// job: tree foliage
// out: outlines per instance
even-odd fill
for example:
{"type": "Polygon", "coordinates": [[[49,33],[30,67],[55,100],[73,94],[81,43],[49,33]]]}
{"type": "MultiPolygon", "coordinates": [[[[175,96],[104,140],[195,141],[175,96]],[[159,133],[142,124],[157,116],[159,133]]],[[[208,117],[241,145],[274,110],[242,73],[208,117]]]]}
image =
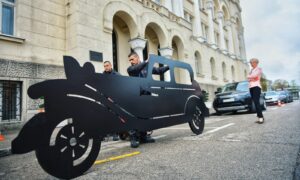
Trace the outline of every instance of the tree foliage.
{"type": "Polygon", "coordinates": [[[292,80],[290,83],[290,87],[292,88],[296,88],[297,86],[297,84],[295,80],[292,80]]]}
{"type": "Polygon", "coordinates": [[[265,75],[266,74],[262,74],[260,81],[262,87],[262,91],[267,91],[268,87],[268,81],[265,75]]]}
{"type": "Polygon", "coordinates": [[[274,81],[272,85],[272,88],[275,90],[282,90],[289,87],[289,84],[287,80],[282,79],[278,79],[274,81]]]}

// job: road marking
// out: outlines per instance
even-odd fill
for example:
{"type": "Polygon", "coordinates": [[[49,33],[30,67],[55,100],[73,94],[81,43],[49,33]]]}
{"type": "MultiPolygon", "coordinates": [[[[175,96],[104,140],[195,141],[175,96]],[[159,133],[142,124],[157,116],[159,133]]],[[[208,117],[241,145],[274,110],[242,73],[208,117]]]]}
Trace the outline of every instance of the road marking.
{"type": "MultiPolygon", "coordinates": [[[[210,139],[208,138],[212,137],[212,133],[213,133],[228,127],[233,125],[236,123],[230,123],[223,126],[219,127],[218,127],[212,130],[204,132],[203,134],[194,136],[186,137],[183,138],[183,140],[201,140],[210,139]]],[[[182,138],[178,138],[179,140],[182,138]]]]}
{"type": "MultiPolygon", "coordinates": [[[[122,142],[124,141],[116,141],[112,142],[107,142],[102,144],[101,147],[101,152],[106,152],[119,149],[122,148],[127,147],[131,144],[130,143],[129,141],[122,142]]],[[[153,137],[154,139],[158,139],[168,136],[166,135],[160,135],[159,136],[155,136],[153,137]]]]}
{"type": "Polygon", "coordinates": [[[229,119],[232,119],[232,117],[227,117],[223,118],[215,118],[210,120],[206,120],[205,124],[209,124],[222,121],[229,119]]]}
{"type": "MultiPolygon", "coordinates": [[[[128,146],[130,142],[126,142],[120,143],[120,141],[115,141],[117,142],[107,142],[102,144],[102,151],[100,152],[105,152],[114,150],[128,146]]],[[[213,128],[213,129],[206,132],[205,132],[199,136],[196,137],[201,137],[207,134],[210,134],[218,131],[233,125],[236,123],[230,123],[220,127],[206,127],[204,128],[209,129],[213,128]]],[[[186,130],[191,128],[179,127],[171,127],[169,128],[163,128],[165,129],[174,130],[178,130],[182,129],[186,130]]],[[[158,139],[160,139],[165,137],[168,136],[164,134],[162,135],[152,137],[157,140],[158,139]]],[[[232,117],[226,117],[228,118],[223,118],[220,120],[218,121],[229,119],[232,117]]]]}
{"type": "Polygon", "coordinates": [[[240,142],[242,140],[234,139],[223,139],[224,141],[229,142],[240,142]]]}
{"type": "Polygon", "coordinates": [[[153,139],[158,139],[168,136],[166,135],[161,135],[153,137],[153,139]]]}
{"type": "Polygon", "coordinates": [[[102,160],[99,160],[95,161],[94,165],[97,165],[112,161],[119,160],[125,158],[134,156],[139,154],[142,152],[137,151],[136,152],[125,154],[117,156],[110,157],[102,160]]]}
{"type": "Polygon", "coordinates": [[[203,134],[208,134],[216,132],[222,129],[226,128],[235,124],[236,123],[229,123],[229,124],[216,128],[212,130],[208,131],[202,134],[205,135],[203,134]]]}

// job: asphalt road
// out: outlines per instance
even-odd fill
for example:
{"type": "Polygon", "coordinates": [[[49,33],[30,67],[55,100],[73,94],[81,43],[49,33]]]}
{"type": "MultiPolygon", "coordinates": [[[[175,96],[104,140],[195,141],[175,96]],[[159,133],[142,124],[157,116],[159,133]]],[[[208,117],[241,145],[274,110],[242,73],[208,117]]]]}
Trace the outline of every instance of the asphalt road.
{"type": "MultiPolygon", "coordinates": [[[[299,152],[300,142],[300,102],[296,101],[282,107],[272,106],[267,109],[264,113],[266,119],[265,123],[261,125],[254,122],[256,119],[255,114],[240,113],[234,114],[228,114],[220,116],[212,116],[206,119],[206,123],[204,133],[198,136],[193,135],[187,124],[180,125],[154,131],[152,136],[156,138],[156,142],[151,144],[144,144],[136,149],[129,148],[129,141],[120,141],[116,142],[110,141],[102,143],[101,150],[97,159],[100,160],[115,156],[129,153],[139,151],[138,155],[93,166],[82,176],[76,179],[120,179],[124,180],[143,179],[161,179],[165,180],[182,179],[279,179],[300,179],[300,156],[299,152]]],[[[56,179],[43,171],[40,167],[33,152],[22,155],[13,155],[0,158],[0,179],[56,179]]]]}

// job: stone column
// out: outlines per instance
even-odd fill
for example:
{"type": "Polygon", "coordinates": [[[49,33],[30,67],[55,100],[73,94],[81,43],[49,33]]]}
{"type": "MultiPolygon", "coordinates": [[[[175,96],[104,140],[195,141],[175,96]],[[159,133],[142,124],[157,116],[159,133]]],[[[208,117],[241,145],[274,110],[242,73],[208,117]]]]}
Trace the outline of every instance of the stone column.
{"type": "Polygon", "coordinates": [[[173,51],[174,50],[170,47],[166,47],[164,48],[160,48],[159,51],[161,55],[162,56],[163,56],[167,58],[172,59],[173,51]]]}
{"type": "Polygon", "coordinates": [[[238,34],[236,23],[235,19],[233,18],[231,18],[231,23],[232,21],[231,25],[233,37],[234,46],[234,50],[236,57],[240,57],[239,43],[238,34]]]}
{"type": "Polygon", "coordinates": [[[140,37],[135,37],[137,38],[134,38],[130,40],[129,39],[129,43],[132,49],[138,54],[141,61],[144,61],[143,53],[143,49],[145,48],[147,40],[140,37]]]}
{"type": "Polygon", "coordinates": [[[220,49],[223,51],[221,52],[226,52],[225,40],[223,26],[223,19],[224,15],[222,11],[218,11],[217,16],[217,18],[219,25],[220,41],[220,49]]]}
{"type": "Polygon", "coordinates": [[[194,12],[193,29],[193,35],[198,41],[203,42],[205,41],[205,37],[204,39],[201,25],[201,19],[200,15],[199,2],[198,0],[194,0],[194,12]]]}
{"type": "Polygon", "coordinates": [[[247,61],[246,52],[245,44],[244,37],[244,29],[242,29],[240,36],[240,42],[242,46],[241,59],[242,57],[243,61],[247,61]]]}
{"type": "Polygon", "coordinates": [[[232,24],[230,20],[229,19],[226,23],[226,27],[228,34],[228,42],[229,40],[228,49],[229,53],[233,58],[234,54],[234,50],[233,39],[232,29],[231,24],[232,24]]]}
{"type": "Polygon", "coordinates": [[[173,12],[175,14],[180,17],[184,17],[183,2],[183,0],[172,0],[173,12]]]}
{"type": "Polygon", "coordinates": [[[217,48],[216,46],[214,30],[213,13],[213,2],[212,0],[208,0],[206,3],[206,12],[208,15],[208,24],[209,28],[208,37],[208,42],[211,46],[213,48],[217,48]]]}
{"type": "MultiPolygon", "coordinates": [[[[161,55],[162,56],[163,56],[169,59],[172,59],[173,51],[174,50],[170,47],[166,47],[164,48],[160,48],[159,51],[161,55]]],[[[169,81],[171,80],[170,75],[170,73],[166,73],[164,76],[165,81],[169,81]]]]}

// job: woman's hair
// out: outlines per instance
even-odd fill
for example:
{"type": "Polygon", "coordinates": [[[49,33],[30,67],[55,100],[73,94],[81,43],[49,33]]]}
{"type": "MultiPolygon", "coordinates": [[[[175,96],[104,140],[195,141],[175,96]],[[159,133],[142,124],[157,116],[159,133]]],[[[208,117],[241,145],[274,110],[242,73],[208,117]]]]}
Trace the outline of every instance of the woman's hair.
{"type": "Polygon", "coordinates": [[[253,58],[249,60],[251,61],[249,62],[254,62],[259,63],[259,60],[257,58],[253,58]]]}

